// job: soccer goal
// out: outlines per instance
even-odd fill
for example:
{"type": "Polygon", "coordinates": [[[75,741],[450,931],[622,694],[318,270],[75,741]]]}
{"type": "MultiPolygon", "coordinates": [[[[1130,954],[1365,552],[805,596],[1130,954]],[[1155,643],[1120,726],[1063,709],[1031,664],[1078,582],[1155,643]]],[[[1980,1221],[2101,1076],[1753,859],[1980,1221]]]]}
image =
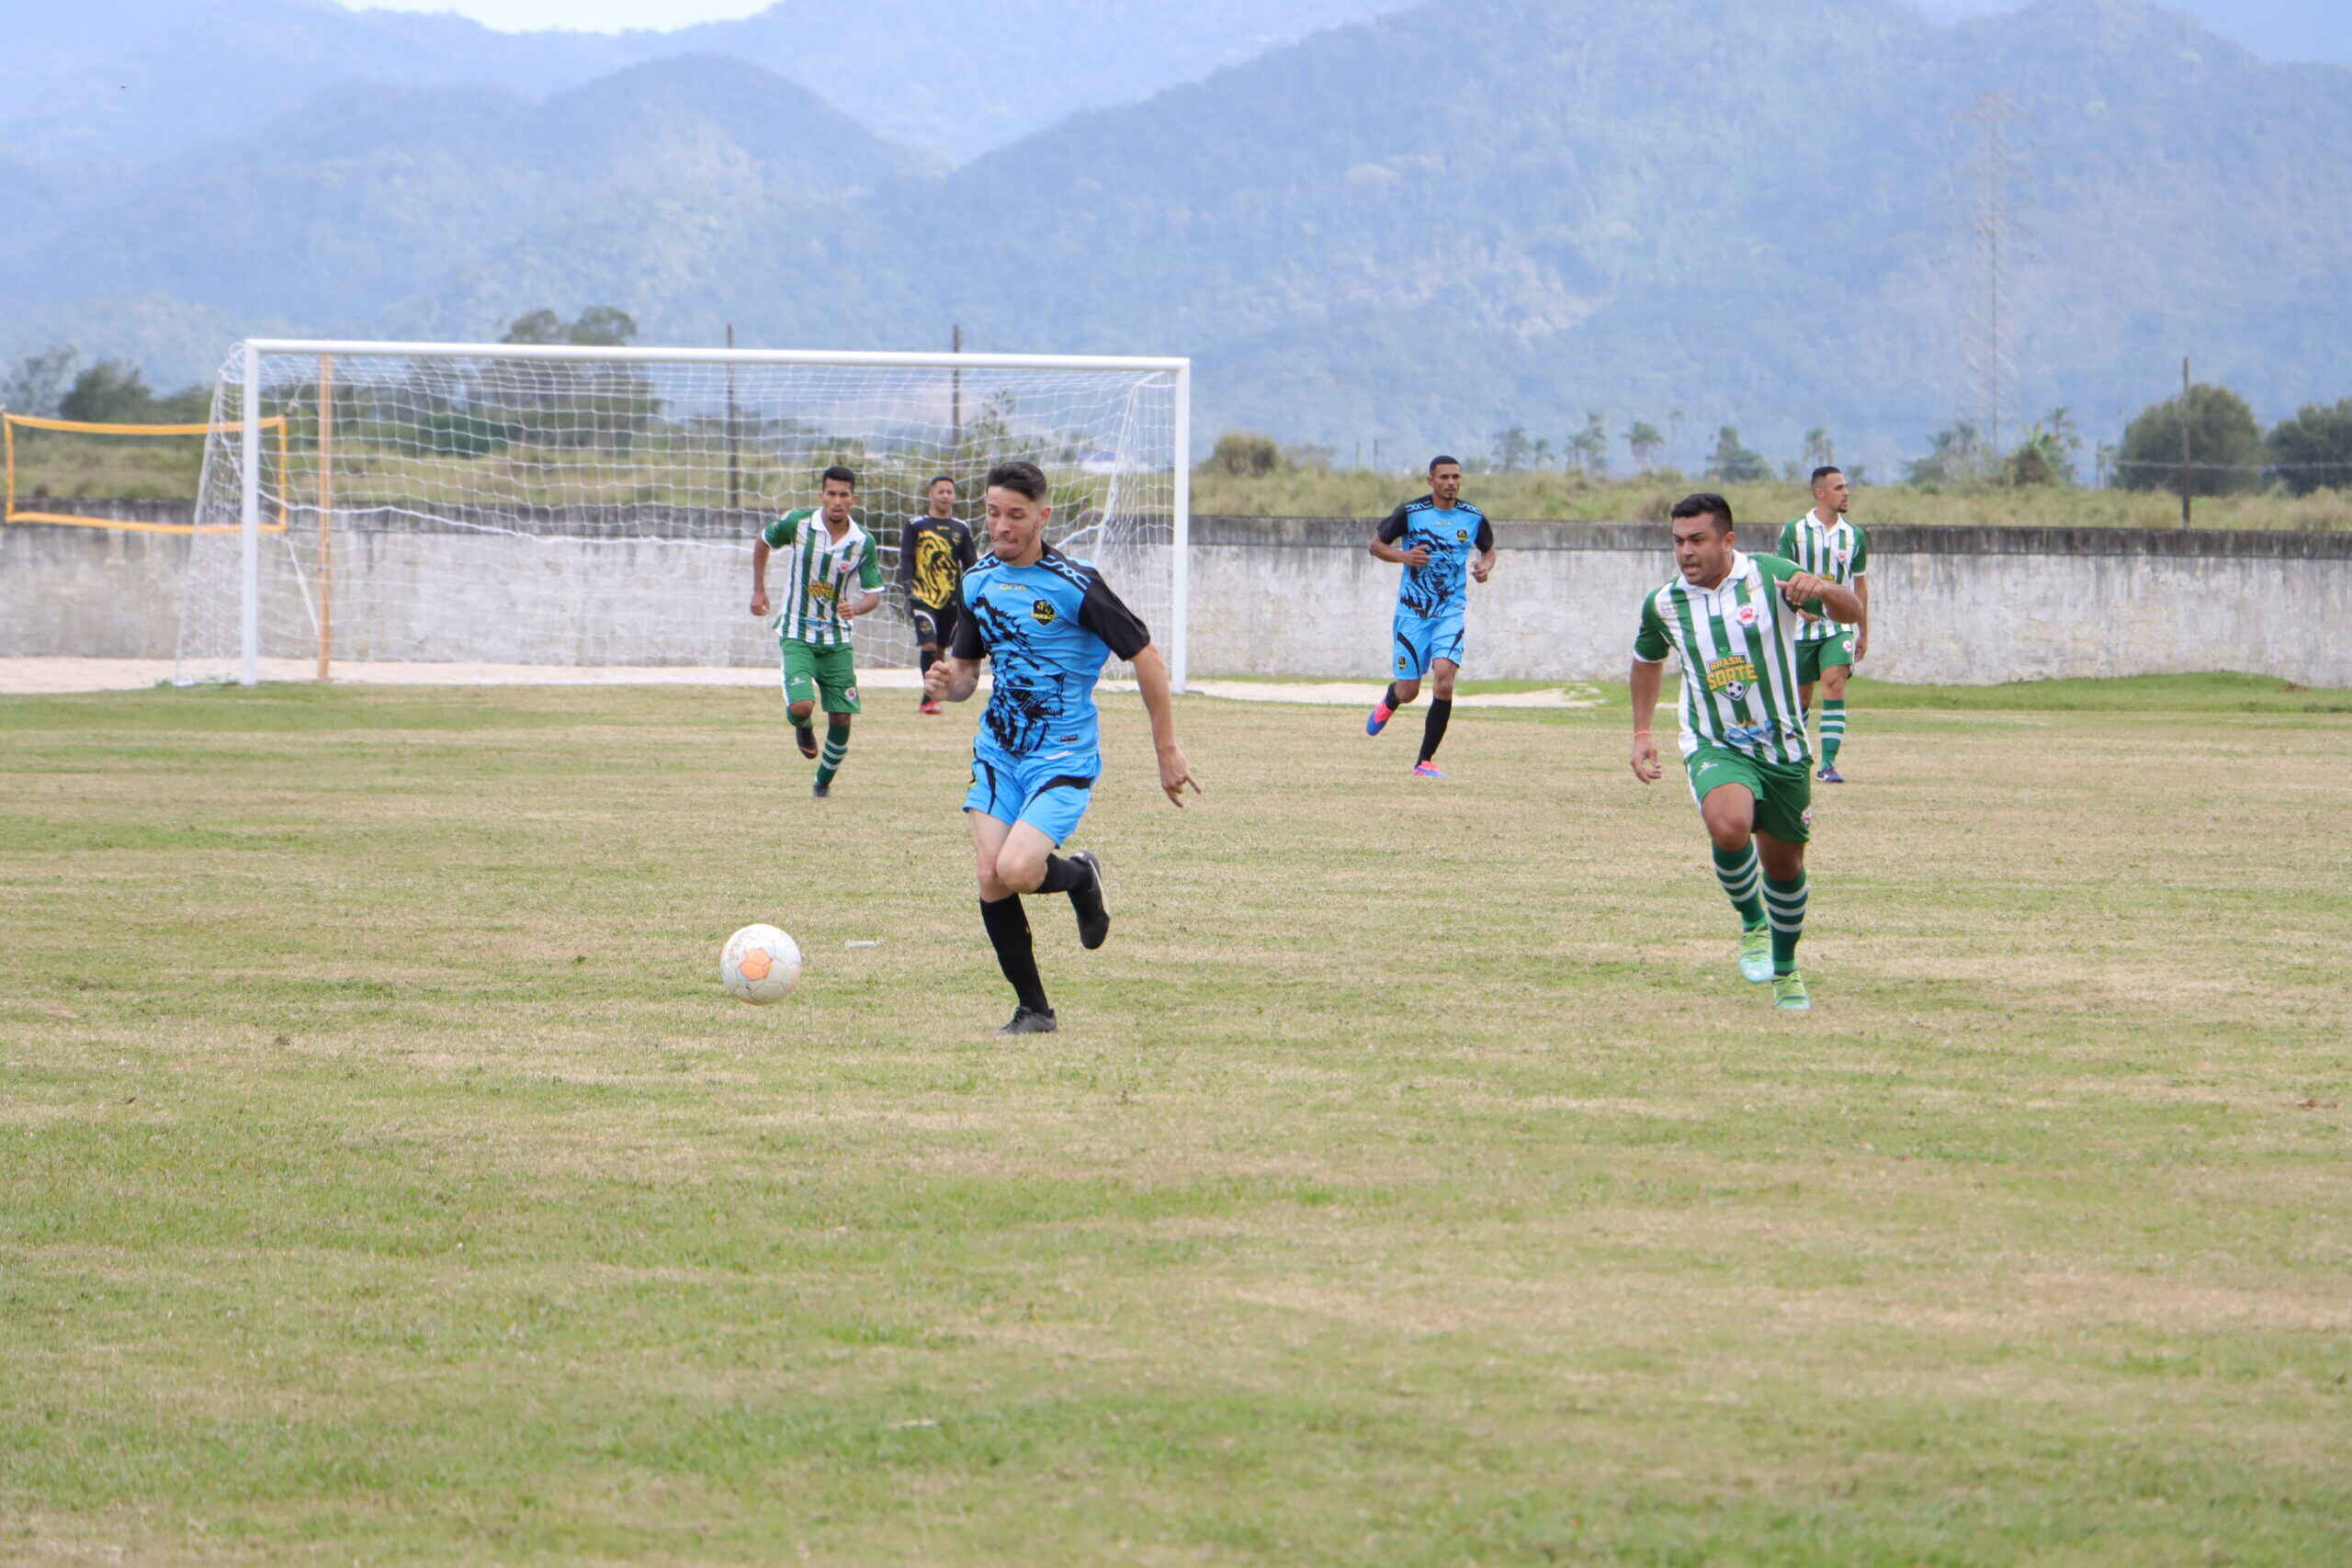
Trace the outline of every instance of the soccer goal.
{"type": "Polygon", "coordinates": [[[839,462],[859,474],[858,521],[874,535],[894,588],[856,630],[862,669],[913,668],[917,652],[903,595],[894,587],[901,526],[942,473],[957,481],[957,515],[979,528],[980,479],[993,462],[1026,457],[1050,477],[1056,544],[1095,564],[1151,628],[1181,692],[1185,678],[1190,367],[1187,359],[252,340],[237,346],[217,379],[182,608],[176,678],[182,682],[331,674],[336,664],[389,661],[528,671],[774,667],[774,632],[750,615],[749,547],[756,530],[785,509],[816,504],[821,469],[839,462]]]}

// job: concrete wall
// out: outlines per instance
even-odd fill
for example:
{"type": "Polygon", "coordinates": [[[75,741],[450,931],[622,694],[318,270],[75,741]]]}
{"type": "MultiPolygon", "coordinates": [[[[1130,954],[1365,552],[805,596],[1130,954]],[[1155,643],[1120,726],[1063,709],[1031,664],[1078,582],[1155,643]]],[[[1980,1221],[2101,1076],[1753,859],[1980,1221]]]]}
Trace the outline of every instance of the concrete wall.
{"type": "MultiPolygon", "coordinates": [[[[2030,678],[2232,671],[2271,674],[2307,684],[2352,687],[2352,536],[2222,532],[1890,527],[1871,530],[1872,639],[1867,674],[1910,682],[1988,683],[2030,678]]],[[[1357,519],[1196,519],[1191,620],[1196,672],[1377,676],[1386,669],[1397,568],[1372,559],[1365,547],[1374,525],[1357,519]]],[[[1665,524],[1506,524],[1493,581],[1470,589],[1464,670],[1469,677],[1612,679],[1624,675],[1641,600],[1674,574],[1665,524]]]]}
{"type": "MultiPolygon", "coordinates": [[[[2352,535],[1889,527],[1872,530],[1873,644],[1866,672],[1899,681],[1976,683],[2040,677],[2235,670],[2352,688],[2352,535]]],[[[463,624],[481,661],[763,665],[774,655],[757,623],[739,611],[747,568],[738,546],[617,539],[553,547],[514,537],[368,524],[344,527],[335,596],[338,652],[356,659],[447,659],[447,627],[463,624]]],[[[1366,554],[1371,524],[1356,519],[1245,519],[1195,518],[1191,627],[1194,672],[1378,677],[1386,668],[1396,570],[1366,554]]],[[[1506,524],[1495,581],[1471,590],[1465,671],[1472,676],[1610,680],[1623,675],[1640,600],[1672,573],[1663,524],[1506,524]]],[[[189,541],[181,536],[24,524],[0,525],[0,656],[168,658],[175,652],[189,541]]],[[[266,621],[288,630],[299,657],[308,616],[290,574],[275,575],[266,594],[266,621]]],[[[91,511],[182,521],[187,509],[165,503],[88,503],[91,511]]],[[[232,581],[203,596],[233,624],[232,581]]],[[[220,564],[234,551],[208,545],[220,564]]]]}

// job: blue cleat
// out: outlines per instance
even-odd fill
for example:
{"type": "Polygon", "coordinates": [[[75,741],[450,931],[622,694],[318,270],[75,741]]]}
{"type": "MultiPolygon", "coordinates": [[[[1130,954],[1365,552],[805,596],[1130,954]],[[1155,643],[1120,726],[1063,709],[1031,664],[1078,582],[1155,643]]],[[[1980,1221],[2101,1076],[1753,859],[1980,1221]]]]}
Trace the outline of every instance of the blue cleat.
{"type": "Polygon", "coordinates": [[[1365,731],[1368,736],[1377,736],[1385,728],[1394,710],[1385,711],[1376,705],[1371,711],[1365,722],[1365,731]]]}
{"type": "Polygon", "coordinates": [[[1818,781],[1830,784],[1841,784],[1846,782],[1833,765],[1825,763],[1816,773],[1815,776],[1818,781]]]}

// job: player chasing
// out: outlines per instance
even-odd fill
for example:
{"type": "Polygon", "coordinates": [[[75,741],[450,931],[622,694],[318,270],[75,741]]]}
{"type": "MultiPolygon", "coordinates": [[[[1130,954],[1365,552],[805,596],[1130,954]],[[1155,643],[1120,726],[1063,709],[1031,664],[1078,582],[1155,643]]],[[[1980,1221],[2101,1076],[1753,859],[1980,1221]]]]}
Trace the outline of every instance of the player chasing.
{"type": "Polygon", "coordinates": [[[1393,626],[1395,678],[1366,720],[1366,734],[1378,736],[1397,709],[1415,700],[1424,676],[1434,676],[1434,687],[1414,777],[1445,778],[1432,761],[1447,729],[1463,648],[1465,607],[1464,562],[1470,577],[1482,584],[1489,579],[1495,557],[1492,525],[1476,506],[1459,501],[1463,470],[1455,458],[1440,455],[1429,465],[1430,493],[1398,506],[1382,522],[1369,548],[1374,558],[1403,565],[1393,626]]]}
{"type": "Polygon", "coordinates": [[[1811,830],[1809,749],[1797,692],[1795,637],[1801,613],[1860,620],[1858,593],[1774,555],[1747,555],[1736,549],[1731,507],[1721,495],[1698,492],[1676,503],[1669,514],[1678,576],[1649,596],[1643,606],[1629,681],[1634,724],[1631,766],[1637,780],[1653,784],[1662,773],[1651,728],[1669,650],[1681,665],[1680,752],[1691,792],[1710,838],[1716,876],[1741,919],[1738,973],[1749,982],[1771,981],[1777,1008],[1808,1011],[1812,1003],[1795,960],[1810,896],[1804,859],[1811,830]]]}
{"type": "Polygon", "coordinates": [[[752,615],[765,617],[771,609],[765,577],[772,551],[786,551],[784,602],[776,620],[783,690],[800,753],[819,761],[812,796],[825,799],[846,754],[853,718],[861,708],[848,622],[880,605],[882,581],[872,538],[850,515],[855,498],[855,475],[846,467],[833,466],[822,473],[820,508],[792,510],[767,525],[753,545],[752,615]],[[820,702],[828,722],[821,755],[812,727],[813,715],[820,702]]]}
{"type": "MultiPolygon", "coordinates": [[[[972,529],[953,515],[957,492],[953,479],[942,474],[927,486],[927,512],[906,520],[901,535],[898,579],[920,647],[920,671],[925,675],[951,644],[959,605],[961,576],[976,563],[972,529]]],[[[943,711],[926,688],[919,694],[919,712],[934,715],[943,711]]]]}
{"type": "Polygon", "coordinates": [[[1861,610],[1849,626],[1829,619],[1808,619],[1797,632],[1797,669],[1804,711],[1812,713],[1816,681],[1824,691],[1820,710],[1821,765],[1815,777],[1825,783],[1843,784],[1836,764],[1847,728],[1846,690],[1850,671],[1866,654],[1869,637],[1867,543],[1863,530],[1845,518],[1850,493],[1848,479],[1838,468],[1826,465],[1812,471],[1814,506],[1808,513],[1783,525],[1776,552],[1803,570],[1852,590],[1861,610]]]}
{"type": "Polygon", "coordinates": [[[1083,948],[1100,948],[1111,928],[1100,863],[1091,852],[1056,856],[1086,811],[1101,766],[1094,687],[1108,656],[1131,661],[1153,732],[1160,786],[1180,808],[1184,787],[1199,791],[1175,738],[1169,671],[1145,625],[1122,603],[1091,565],[1069,559],[1045,545],[1044,529],[1052,515],[1046,476],[1033,462],[998,463],[986,477],[986,529],[992,554],[962,576],[962,610],[947,657],[928,669],[924,689],[932,697],[961,702],[974,694],[982,657],[991,660],[993,689],[974,739],[971,784],[964,804],[975,854],[982,920],[1018,1008],[999,1035],[1052,1032],[1057,1021],[1043,987],[1021,895],[1033,892],[1069,894],[1083,948]]]}

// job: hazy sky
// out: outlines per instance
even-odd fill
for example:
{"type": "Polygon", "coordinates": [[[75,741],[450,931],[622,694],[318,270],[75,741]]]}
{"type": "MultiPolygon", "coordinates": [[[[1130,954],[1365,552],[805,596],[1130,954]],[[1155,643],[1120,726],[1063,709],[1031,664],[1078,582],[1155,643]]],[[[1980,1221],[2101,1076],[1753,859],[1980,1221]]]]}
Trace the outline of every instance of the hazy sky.
{"type": "MultiPolygon", "coordinates": [[[[772,0],[342,0],[350,7],[458,12],[494,28],[511,31],[560,28],[610,31],[631,28],[678,28],[696,22],[749,16],[765,8],[772,0]]],[[[2209,28],[2269,59],[2352,62],[2352,4],[2346,0],[2158,0],[2162,4],[2197,17],[2209,28]]],[[[2028,0],[1913,0],[1931,16],[1950,17],[2020,8],[2028,0]]],[[[1396,0],[1400,9],[1413,0],[1396,0]]]]}
{"type": "Polygon", "coordinates": [[[616,31],[630,28],[674,28],[700,22],[745,17],[767,8],[772,0],[343,0],[352,10],[379,8],[432,12],[451,10],[501,30],[518,31],[561,28],[577,30],[616,31]]]}

